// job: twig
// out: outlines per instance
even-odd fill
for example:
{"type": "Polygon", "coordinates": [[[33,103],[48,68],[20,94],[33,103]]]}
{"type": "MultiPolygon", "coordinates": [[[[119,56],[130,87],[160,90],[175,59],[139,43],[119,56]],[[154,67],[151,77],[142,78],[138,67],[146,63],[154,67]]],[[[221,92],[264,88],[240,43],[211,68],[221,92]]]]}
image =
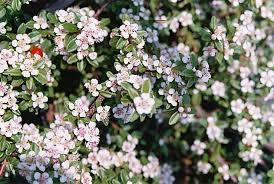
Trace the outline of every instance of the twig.
{"type": "Polygon", "coordinates": [[[264,145],[265,148],[271,152],[274,153],[274,144],[272,143],[268,143],[264,145]]]}
{"type": "Polygon", "coordinates": [[[7,163],[8,163],[6,159],[5,159],[2,164],[0,168],[0,176],[2,176],[6,167],[7,163]]]}
{"type": "Polygon", "coordinates": [[[104,4],[101,8],[97,10],[94,16],[94,17],[98,18],[100,14],[104,11],[106,7],[114,1],[115,0],[109,0],[108,2],[104,4]]]}
{"type": "Polygon", "coordinates": [[[48,105],[48,110],[46,114],[47,123],[48,122],[52,122],[54,120],[55,108],[54,104],[52,103],[48,105]]]}
{"type": "Polygon", "coordinates": [[[96,111],[96,101],[99,102],[97,101],[102,102],[104,102],[102,101],[106,98],[104,97],[100,95],[99,95],[95,101],[90,105],[89,110],[87,113],[88,118],[89,117],[93,117],[92,116],[96,111]]]}

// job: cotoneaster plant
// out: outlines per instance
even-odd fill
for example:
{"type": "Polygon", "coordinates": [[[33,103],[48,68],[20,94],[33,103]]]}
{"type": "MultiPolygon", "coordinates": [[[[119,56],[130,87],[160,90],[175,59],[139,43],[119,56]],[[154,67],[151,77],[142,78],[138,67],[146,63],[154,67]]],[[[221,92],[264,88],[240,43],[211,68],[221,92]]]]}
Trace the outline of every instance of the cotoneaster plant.
{"type": "Polygon", "coordinates": [[[24,10],[36,4],[31,1],[14,0],[0,2],[0,140],[1,182],[52,183],[156,183],[167,184],[176,182],[191,183],[271,183],[273,179],[273,88],[274,84],[273,59],[273,3],[261,0],[223,1],[165,1],[151,0],[75,2],[71,7],[52,11],[42,10],[32,15],[24,10]]]}

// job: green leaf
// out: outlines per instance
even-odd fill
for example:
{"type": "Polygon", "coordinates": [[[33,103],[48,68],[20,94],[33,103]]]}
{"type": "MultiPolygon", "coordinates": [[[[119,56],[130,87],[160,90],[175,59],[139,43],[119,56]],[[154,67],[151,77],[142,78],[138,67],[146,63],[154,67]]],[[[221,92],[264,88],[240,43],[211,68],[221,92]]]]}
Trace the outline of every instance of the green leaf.
{"type": "Polygon", "coordinates": [[[201,35],[202,39],[203,40],[208,42],[211,41],[211,34],[209,30],[204,28],[202,28],[199,33],[201,35]]]}
{"type": "Polygon", "coordinates": [[[119,38],[118,37],[114,37],[110,39],[109,44],[111,47],[116,48],[116,44],[117,44],[119,38]]]}
{"type": "Polygon", "coordinates": [[[8,48],[9,44],[9,42],[7,41],[1,41],[0,44],[0,50],[7,48],[8,48]]]}
{"type": "Polygon", "coordinates": [[[214,15],[211,19],[210,26],[211,29],[214,30],[217,28],[217,19],[214,15]]]}
{"type": "Polygon", "coordinates": [[[118,49],[122,49],[127,43],[127,42],[128,41],[123,38],[119,38],[119,39],[116,44],[116,48],[118,49]]]}
{"type": "Polygon", "coordinates": [[[175,111],[177,112],[173,113],[169,120],[169,125],[171,125],[175,124],[179,121],[180,117],[180,116],[179,112],[175,111]]]}
{"type": "Polygon", "coordinates": [[[159,0],[150,0],[149,5],[152,12],[152,13],[156,13],[157,10],[159,5],[160,5],[160,4],[159,0]]]}
{"type": "Polygon", "coordinates": [[[19,104],[19,109],[22,111],[24,111],[28,109],[29,105],[30,104],[26,101],[21,101],[19,104]]]}
{"type": "Polygon", "coordinates": [[[111,21],[109,18],[102,18],[100,21],[100,26],[104,27],[108,25],[111,21]]]}
{"type": "Polygon", "coordinates": [[[75,54],[73,55],[72,55],[68,58],[67,62],[68,64],[72,64],[78,61],[77,55],[75,54]]]}
{"type": "Polygon", "coordinates": [[[32,65],[37,69],[41,68],[45,63],[46,60],[44,59],[40,59],[42,60],[37,61],[32,65]]]}
{"type": "Polygon", "coordinates": [[[154,104],[155,108],[157,108],[163,105],[162,99],[161,101],[159,98],[155,98],[155,106],[154,104]]]}
{"type": "Polygon", "coordinates": [[[197,106],[201,104],[201,96],[198,92],[198,94],[194,94],[192,97],[192,102],[193,106],[197,106]]]}
{"type": "Polygon", "coordinates": [[[43,85],[47,83],[47,81],[46,74],[44,74],[41,72],[39,72],[39,74],[33,77],[39,82],[39,83],[43,85]]]}
{"type": "Polygon", "coordinates": [[[25,23],[23,23],[18,27],[17,32],[17,34],[24,34],[25,33],[27,28],[25,23]]]}
{"type": "Polygon", "coordinates": [[[234,53],[239,54],[243,54],[245,51],[242,47],[234,43],[230,44],[230,47],[234,49],[234,53]]]}
{"type": "Polygon", "coordinates": [[[84,70],[86,66],[86,62],[84,60],[80,60],[82,61],[77,62],[77,67],[79,71],[83,71],[84,70]]]}
{"type": "Polygon", "coordinates": [[[20,10],[22,5],[21,0],[13,0],[11,6],[14,11],[19,11],[20,10]]]}
{"type": "Polygon", "coordinates": [[[122,82],[121,85],[122,88],[126,90],[131,98],[132,99],[133,99],[138,96],[139,96],[138,92],[134,89],[133,88],[128,82],[122,82]]]}
{"type": "Polygon", "coordinates": [[[141,91],[143,93],[150,93],[152,89],[152,85],[150,80],[148,79],[149,80],[145,80],[142,86],[141,91]]]}
{"type": "Polygon", "coordinates": [[[34,82],[32,77],[30,77],[26,82],[27,89],[32,89],[34,82]]]}
{"type": "Polygon", "coordinates": [[[190,104],[190,96],[188,94],[184,94],[182,98],[182,100],[184,103],[185,104],[190,104]]]}
{"type": "Polygon", "coordinates": [[[217,60],[220,65],[222,61],[224,56],[223,53],[218,52],[216,56],[216,60],[217,60]]]}
{"type": "Polygon", "coordinates": [[[101,91],[100,94],[101,95],[107,98],[110,98],[116,94],[108,91],[101,91]]]}
{"type": "Polygon", "coordinates": [[[0,13],[0,19],[4,17],[6,13],[6,9],[5,8],[1,8],[0,13]]]}
{"type": "Polygon", "coordinates": [[[192,53],[190,57],[191,63],[193,67],[196,67],[198,63],[198,59],[196,54],[192,53]]]}
{"type": "Polygon", "coordinates": [[[75,41],[76,41],[76,38],[74,38],[70,37],[69,40],[68,40],[66,45],[65,45],[67,52],[72,52],[76,50],[78,46],[77,45],[75,41]]]}
{"type": "Polygon", "coordinates": [[[13,144],[12,144],[8,147],[7,147],[6,151],[6,155],[11,155],[16,149],[15,145],[13,144]]]}
{"type": "Polygon", "coordinates": [[[4,75],[17,76],[21,76],[21,70],[17,68],[11,68],[13,69],[9,69],[3,72],[4,75]]]}
{"type": "Polygon", "coordinates": [[[64,23],[63,26],[65,30],[71,33],[79,32],[78,31],[78,27],[75,25],[71,23],[64,23]]]}
{"type": "Polygon", "coordinates": [[[24,80],[20,79],[16,80],[13,80],[11,84],[13,87],[17,87],[21,86],[24,82],[24,80]]]}
{"type": "Polygon", "coordinates": [[[34,31],[28,34],[28,35],[31,39],[31,43],[33,43],[39,41],[41,37],[41,35],[38,31],[34,31]]]}
{"type": "Polygon", "coordinates": [[[52,50],[53,48],[52,49],[52,44],[50,40],[46,39],[42,42],[41,47],[46,54],[47,52],[47,55],[51,55],[52,50]]]}
{"type": "Polygon", "coordinates": [[[11,40],[12,40],[16,39],[16,34],[12,33],[6,33],[6,36],[11,40]]]}
{"type": "Polygon", "coordinates": [[[195,76],[193,71],[189,69],[185,69],[184,71],[183,69],[182,75],[186,77],[195,77],[195,76]]]}
{"type": "Polygon", "coordinates": [[[50,23],[54,24],[58,23],[58,20],[55,14],[51,13],[49,13],[48,12],[47,17],[50,23]]]}
{"type": "Polygon", "coordinates": [[[196,81],[196,79],[194,78],[190,78],[188,82],[187,83],[187,88],[189,88],[193,86],[193,85],[196,81]]]}
{"type": "Polygon", "coordinates": [[[216,48],[221,52],[225,51],[224,50],[224,46],[222,41],[216,41],[215,44],[216,48]]]}
{"type": "Polygon", "coordinates": [[[127,52],[131,52],[134,48],[134,47],[132,44],[128,44],[125,48],[124,50],[127,52]]]}
{"type": "Polygon", "coordinates": [[[29,21],[25,24],[27,28],[32,29],[34,28],[34,22],[35,21],[31,20],[29,21]]]}
{"type": "Polygon", "coordinates": [[[126,184],[129,179],[126,171],[125,170],[121,170],[120,173],[119,178],[122,184],[126,184]]]}
{"type": "Polygon", "coordinates": [[[4,139],[1,139],[0,144],[0,151],[4,151],[6,148],[6,142],[7,144],[6,138],[2,138],[4,139]]]}

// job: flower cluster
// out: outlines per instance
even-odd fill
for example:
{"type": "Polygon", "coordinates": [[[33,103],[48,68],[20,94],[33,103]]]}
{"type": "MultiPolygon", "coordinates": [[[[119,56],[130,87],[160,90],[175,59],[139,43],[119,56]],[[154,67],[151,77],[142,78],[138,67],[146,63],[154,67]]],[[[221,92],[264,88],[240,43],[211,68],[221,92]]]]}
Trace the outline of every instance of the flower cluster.
{"type": "Polygon", "coordinates": [[[82,0],[71,2],[77,6],[65,9],[53,10],[56,2],[50,1],[40,13],[28,12],[38,5],[42,7],[44,2],[35,3],[29,0],[9,0],[0,5],[0,176],[4,183],[20,182],[23,176],[28,183],[80,183],[84,184],[99,183],[158,183],[163,184],[182,183],[273,183],[274,179],[273,161],[274,89],[273,25],[274,15],[272,2],[260,0],[248,1],[243,0],[213,1],[209,3],[203,0],[189,1],[170,0],[166,1],[154,1],[135,0],[121,1],[93,0],[89,2],[82,0]]]}

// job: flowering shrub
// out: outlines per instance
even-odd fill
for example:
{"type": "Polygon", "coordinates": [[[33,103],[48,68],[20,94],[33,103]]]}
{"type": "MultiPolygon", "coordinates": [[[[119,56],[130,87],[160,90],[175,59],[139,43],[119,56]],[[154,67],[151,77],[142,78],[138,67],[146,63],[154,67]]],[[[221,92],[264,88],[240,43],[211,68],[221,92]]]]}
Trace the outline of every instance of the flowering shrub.
{"type": "Polygon", "coordinates": [[[24,10],[36,3],[25,0],[0,1],[0,116],[0,166],[1,183],[21,182],[41,184],[46,183],[123,183],[127,184],[140,183],[158,183],[163,184],[180,183],[274,183],[274,177],[274,102],[273,2],[261,0],[195,1],[160,0],[95,1],[90,4],[80,1],[74,6],[54,11],[41,10],[33,15],[24,10]]]}

